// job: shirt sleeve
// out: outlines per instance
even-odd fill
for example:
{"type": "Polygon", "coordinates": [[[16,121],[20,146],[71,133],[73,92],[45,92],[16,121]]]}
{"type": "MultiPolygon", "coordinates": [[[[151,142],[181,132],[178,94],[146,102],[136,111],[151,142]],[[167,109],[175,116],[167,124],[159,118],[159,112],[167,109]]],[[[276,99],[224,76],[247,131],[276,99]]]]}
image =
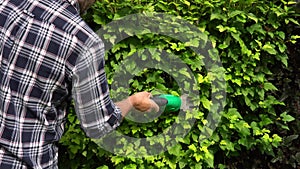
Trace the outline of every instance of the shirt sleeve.
{"type": "Polygon", "coordinates": [[[119,108],[115,105],[110,97],[109,93],[109,89],[105,72],[104,67],[104,46],[101,40],[99,43],[95,43],[85,50],[80,55],[77,59],[74,69],[73,74],[72,83],[72,95],[74,100],[76,113],[81,123],[81,126],[85,132],[88,137],[95,138],[99,138],[110,132],[120,125],[122,118],[121,112],[119,108]]]}

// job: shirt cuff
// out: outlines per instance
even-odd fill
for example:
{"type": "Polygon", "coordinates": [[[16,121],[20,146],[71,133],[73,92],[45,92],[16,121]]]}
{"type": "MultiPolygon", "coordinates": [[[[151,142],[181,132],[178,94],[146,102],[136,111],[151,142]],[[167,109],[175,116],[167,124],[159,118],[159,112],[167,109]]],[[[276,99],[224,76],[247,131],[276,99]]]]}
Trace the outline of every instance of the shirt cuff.
{"type": "Polygon", "coordinates": [[[110,117],[107,122],[108,122],[110,126],[114,129],[118,127],[121,123],[123,118],[122,115],[121,110],[116,106],[115,105],[116,111],[115,109],[115,113],[113,113],[110,117]]]}

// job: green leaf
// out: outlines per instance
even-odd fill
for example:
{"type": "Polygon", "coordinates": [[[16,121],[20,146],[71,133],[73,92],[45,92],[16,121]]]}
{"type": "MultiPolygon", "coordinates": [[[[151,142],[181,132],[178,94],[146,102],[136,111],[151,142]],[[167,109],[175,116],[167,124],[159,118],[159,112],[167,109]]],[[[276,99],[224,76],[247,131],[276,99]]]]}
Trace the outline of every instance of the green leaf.
{"type": "Polygon", "coordinates": [[[262,33],[260,34],[265,35],[266,32],[264,30],[261,25],[262,24],[257,23],[252,25],[251,26],[246,28],[249,33],[252,34],[255,32],[262,33]]]}
{"type": "Polygon", "coordinates": [[[149,137],[153,136],[153,132],[150,130],[146,130],[148,131],[144,132],[144,135],[148,137],[149,137]]]}
{"type": "Polygon", "coordinates": [[[128,164],[130,165],[125,165],[123,169],[136,169],[137,167],[137,165],[135,164],[128,164]]]}
{"type": "Polygon", "coordinates": [[[282,121],[286,122],[290,122],[295,120],[296,119],[292,116],[287,114],[287,112],[283,112],[285,113],[280,114],[280,117],[282,117],[282,121]]]}
{"type": "Polygon", "coordinates": [[[252,148],[252,147],[256,145],[256,144],[255,140],[248,137],[244,137],[240,139],[239,138],[238,143],[246,147],[247,149],[248,150],[252,148]]]}
{"type": "Polygon", "coordinates": [[[283,53],[286,51],[287,47],[285,44],[280,43],[276,43],[279,48],[279,50],[282,54],[283,53]]]}
{"type": "Polygon", "coordinates": [[[169,149],[168,151],[169,153],[174,155],[179,156],[182,148],[180,144],[176,144],[176,145],[169,149]]]}
{"type": "Polygon", "coordinates": [[[272,145],[277,148],[280,144],[282,142],[282,138],[276,134],[273,134],[272,138],[273,140],[272,141],[272,145]]]}
{"type": "Polygon", "coordinates": [[[207,154],[206,152],[204,158],[205,156],[205,160],[209,167],[212,168],[214,167],[214,157],[212,153],[211,152],[207,152],[207,154]]]}
{"type": "Polygon", "coordinates": [[[260,114],[259,117],[261,118],[261,122],[260,120],[259,124],[261,127],[266,126],[270,124],[273,124],[274,123],[268,116],[264,114],[260,114]]]}
{"type": "Polygon", "coordinates": [[[232,79],[232,82],[237,84],[237,85],[241,87],[242,83],[242,80],[240,79],[232,79]]]}
{"type": "Polygon", "coordinates": [[[292,18],[289,18],[288,20],[297,25],[300,25],[298,21],[292,18]]]}
{"type": "Polygon", "coordinates": [[[172,169],[176,169],[176,162],[172,160],[166,160],[166,164],[172,169]]]}
{"type": "Polygon", "coordinates": [[[98,167],[95,169],[109,169],[109,167],[105,165],[103,166],[98,167]]]}
{"type": "Polygon", "coordinates": [[[250,135],[250,131],[249,129],[250,127],[247,122],[246,122],[242,120],[243,121],[239,121],[235,123],[235,125],[239,132],[243,137],[249,136],[250,135]]]}
{"type": "Polygon", "coordinates": [[[194,155],[196,162],[198,162],[204,157],[202,155],[198,153],[194,153],[194,155]]]}
{"type": "Polygon", "coordinates": [[[184,43],[185,46],[198,47],[199,47],[199,45],[200,39],[194,38],[192,40],[184,43]]]}
{"type": "Polygon", "coordinates": [[[190,2],[186,0],[184,0],[184,3],[188,6],[190,6],[190,2]]]}
{"type": "Polygon", "coordinates": [[[184,75],[188,78],[191,79],[191,77],[189,71],[188,72],[187,68],[183,68],[179,70],[179,74],[180,73],[184,75]]]}
{"type": "Polygon", "coordinates": [[[239,112],[238,112],[236,108],[229,108],[228,111],[229,112],[225,115],[223,116],[227,116],[225,117],[232,121],[235,121],[239,119],[242,119],[242,117],[239,112]]]}
{"type": "Polygon", "coordinates": [[[223,25],[219,25],[215,27],[219,29],[219,32],[223,32],[229,29],[227,28],[229,27],[224,27],[223,25]]]}
{"type": "Polygon", "coordinates": [[[207,108],[205,109],[210,110],[210,108],[212,104],[210,100],[209,100],[205,97],[201,97],[201,99],[200,100],[204,108],[207,108]]]}
{"type": "Polygon", "coordinates": [[[283,41],[285,38],[285,33],[282,31],[277,31],[276,33],[283,41]]]}
{"type": "Polygon", "coordinates": [[[227,168],[226,165],[220,164],[218,164],[218,168],[221,169],[226,169],[227,168]]]}
{"type": "Polygon", "coordinates": [[[248,18],[254,21],[255,21],[256,24],[258,21],[257,15],[256,17],[253,13],[248,13],[247,16],[248,18]]]}
{"type": "Polygon", "coordinates": [[[285,54],[278,54],[277,56],[278,60],[280,60],[284,65],[286,68],[288,66],[288,62],[287,59],[288,61],[288,56],[285,54]]]}
{"type": "Polygon", "coordinates": [[[230,18],[234,17],[243,13],[245,13],[243,11],[235,10],[231,12],[230,12],[228,16],[230,18]]]}
{"type": "Polygon", "coordinates": [[[78,152],[79,149],[80,151],[80,147],[78,146],[70,146],[69,148],[72,153],[75,154],[78,152]]]}
{"type": "Polygon", "coordinates": [[[163,168],[165,165],[166,164],[160,161],[158,161],[154,163],[156,167],[157,166],[159,168],[163,168]]]}
{"type": "Polygon", "coordinates": [[[295,40],[300,39],[300,35],[292,35],[291,38],[293,40],[295,40]]]}
{"type": "Polygon", "coordinates": [[[267,52],[272,55],[276,55],[277,53],[276,49],[275,51],[275,46],[269,43],[265,44],[262,48],[262,50],[263,50],[267,52]]]}
{"type": "Polygon", "coordinates": [[[226,22],[227,20],[227,19],[223,14],[219,13],[215,13],[217,12],[213,13],[212,12],[210,19],[211,21],[215,19],[218,20],[222,20],[226,22]]]}
{"type": "Polygon", "coordinates": [[[196,147],[194,144],[192,144],[188,146],[189,150],[192,150],[193,152],[197,152],[197,148],[196,147]]]}
{"type": "Polygon", "coordinates": [[[229,36],[228,36],[224,42],[218,46],[220,49],[224,49],[229,47],[231,39],[229,36]]]}
{"type": "Polygon", "coordinates": [[[263,85],[265,90],[267,91],[272,90],[278,91],[276,90],[278,90],[272,83],[268,82],[267,83],[263,83],[265,84],[263,85]]]}
{"type": "Polygon", "coordinates": [[[111,161],[115,163],[116,164],[120,164],[118,163],[124,162],[124,157],[117,156],[113,156],[111,159],[111,161]]]}
{"type": "Polygon", "coordinates": [[[197,80],[199,84],[203,83],[204,81],[204,79],[202,75],[201,74],[197,74],[197,80]]]}
{"type": "Polygon", "coordinates": [[[223,150],[235,151],[234,144],[228,140],[221,140],[220,144],[220,148],[223,150]]]}

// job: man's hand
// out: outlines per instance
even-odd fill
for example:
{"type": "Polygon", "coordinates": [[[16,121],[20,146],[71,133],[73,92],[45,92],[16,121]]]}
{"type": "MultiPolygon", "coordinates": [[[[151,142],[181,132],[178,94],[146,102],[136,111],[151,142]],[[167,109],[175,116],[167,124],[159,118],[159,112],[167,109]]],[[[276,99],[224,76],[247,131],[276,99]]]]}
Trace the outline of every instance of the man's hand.
{"type": "Polygon", "coordinates": [[[144,112],[157,112],[159,111],[159,107],[154,101],[150,99],[152,95],[148,92],[139,92],[135,94],[130,96],[126,99],[116,103],[116,105],[120,108],[122,112],[122,115],[124,118],[131,109],[134,108],[139,111],[144,112]]]}
{"type": "Polygon", "coordinates": [[[148,92],[140,92],[128,97],[129,101],[133,107],[139,111],[144,112],[149,112],[153,111],[157,112],[159,111],[159,107],[154,101],[150,99],[152,95],[148,92]]]}

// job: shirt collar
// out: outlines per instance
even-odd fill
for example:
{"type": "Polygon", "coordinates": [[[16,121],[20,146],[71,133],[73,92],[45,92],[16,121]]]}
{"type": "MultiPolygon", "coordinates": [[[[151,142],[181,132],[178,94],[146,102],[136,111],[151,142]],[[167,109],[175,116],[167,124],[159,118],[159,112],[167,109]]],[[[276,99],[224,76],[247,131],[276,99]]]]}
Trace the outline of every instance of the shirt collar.
{"type": "Polygon", "coordinates": [[[67,0],[70,4],[74,6],[78,12],[79,14],[80,12],[80,7],[78,1],[79,0],[67,0]]]}

